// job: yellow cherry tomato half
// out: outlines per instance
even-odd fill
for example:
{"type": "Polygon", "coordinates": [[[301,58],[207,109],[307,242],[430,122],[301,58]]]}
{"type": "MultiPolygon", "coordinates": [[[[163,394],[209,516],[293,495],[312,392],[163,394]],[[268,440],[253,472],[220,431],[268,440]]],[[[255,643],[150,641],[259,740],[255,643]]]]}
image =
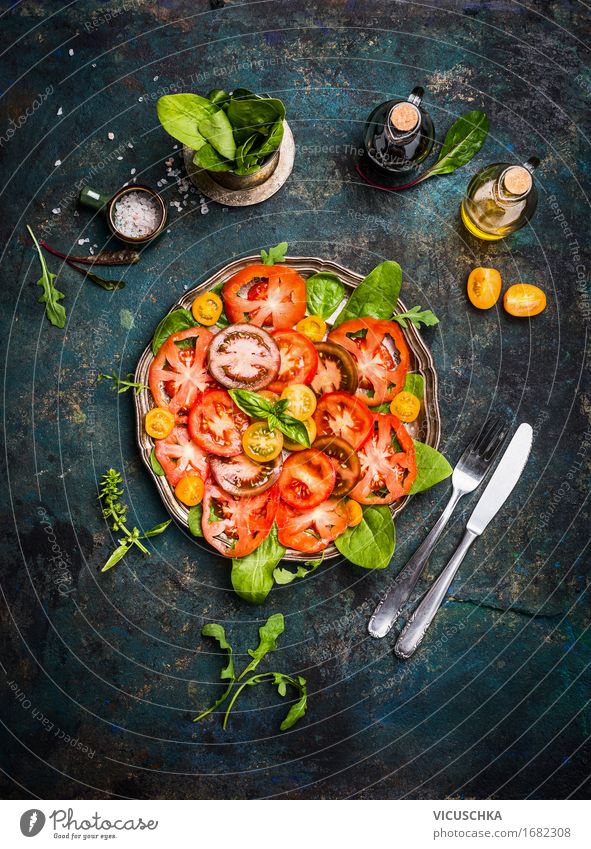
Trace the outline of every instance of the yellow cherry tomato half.
{"type": "Polygon", "coordinates": [[[154,407],[146,415],[144,424],[147,434],[155,439],[163,439],[169,436],[173,429],[175,424],[175,415],[166,409],[161,407],[154,407]]]}
{"type": "Polygon", "coordinates": [[[187,475],[178,482],[175,488],[175,494],[178,500],[187,506],[192,507],[201,503],[204,493],[204,482],[200,477],[193,475],[187,475]]]}
{"type": "Polygon", "coordinates": [[[279,394],[266,389],[263,390],[258,390],[257,394],[274,404],[281,399],[279,394]]]}
{"type": "Polygon", "coordinates": [[[418,417],[420,410],[420,401],[415,395],[407,391],[402,391],[393,399],[390,405],[390,412],[403,422],[412,422],[418,417]]]}
{"type": "Polygon", "coordinates": [[[545,309],[547,301],[545,293],[537,286],[530,284],[516,284],[509,287],[505,293],[504,298],[504,307],[507,312],[513,316],[518,317],[531,317],[539,314],[545,309]]]}
{"type": "Polygon", "coordinates": [[[247,428],[242,437],[242,443],[245,454],[251,459],[257,462],[262,463],[268,462],[278,457],[282,450],[283,446],[283,435],[278,429],[270,431],[267,421],[256,421],[247,428]]]}
{"type": "Polygon", "coordinates": [[[326,323],[322,317],[317,315],[305,317],[296,324],[296,330],[314,342],[322,341],[326,333],[327,329],[326,323]]]}
{"type": "Polygon", "coordinates": [[[282,391],[281,398],[289,400],[286,410],[287,413],[300,421],[304,421],[310,418],[315,411],[317,403],[316,396],[310,387],[304,384],[290,384],[282,391]]]}
{"type": "Polygon", "coordinates": [[[354,527],[360,524],[363,518],[363,511],[361,506],[357,501],[351,500],[347,500],[345,507],[345,516],[348,527],[354,527]]]}
{"type": "Polygon", "coordinates": [[[496,304],[501,292],[502,281],[500,273],[495,269],[478,267],[473,270],[468,277],[467,290],[469,299],[473,306],[479,309],[489,309],[496,304]]]}
{"type": "MultiPolygon", "coordinates": [[[[313,417],[302,422],[306,428],[311,446],[316,438],[317,432],[316,424],[313,417]]],[[[287,438],[284,434],[284,448],[291,451],[298,451],[305,450],[306,446],[287,438]]]]}
{"type": "Polygon", "coordinates": [[[192,315],[199,324],[206,326],[210,326],[216,324],[222,312],[223,306],[221,299],[215,292],[205,292],[197,297],[193,302],[191,307],[192,315]]]}

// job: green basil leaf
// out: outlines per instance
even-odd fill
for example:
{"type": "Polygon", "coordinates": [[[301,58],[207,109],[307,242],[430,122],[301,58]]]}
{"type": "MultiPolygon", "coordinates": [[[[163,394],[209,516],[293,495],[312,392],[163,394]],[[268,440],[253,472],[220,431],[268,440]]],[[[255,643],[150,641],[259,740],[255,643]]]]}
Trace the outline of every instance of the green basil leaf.
{"type": "Polygon", "coordinates": [[[227,641],[224,628],[220,625],[216,623],[208,623],[202,629],[202,636],[211,637],[217,641],[221,649],[227,652],[228,658],[228,663],[220,672],[220,681],[229,680],[228,686],[219,698],[215,702],[212,706],[194,718],[194,722],[199,721],[214,711],[217,707],[223,703],[229,694],[235,681],[235,676],[232,653],[232,647],[227,641]]]}
{"type": "Polygon", "coordinates": [[[469,162],[481,148],[487,137],[489,122],[485,113],[475,110],[463,115],[453,123],[446,135],[436,163],[428,170],[426,176],[450,173],[469,162]]]}
{"type": "Polygon", "coordinates": [[[232,126],[225,112],[221,108],[219,110],[208,116],[199,123],[199,131],[213,148],[221,155],[223,159],[229,163],[233,163],[236,151],[236,147],[233,135],[232,126]]]}
{"type": "Polygon", "coordinates": [[[190,533],[195,537],[203,537],[202,524],[203,508],[202,504],[198,504],[190,509],[188,515],[188,528],[190,533]]]}
{"type": "Polygon", "coordinates": [[[307,303],[308,312],[312,315],[318,315],[325,319],[329,317],[339,306],[345,295],[345,286],[336,274],[322,272],[311,276],[306,281],[307,303]]]}
{"type": "Polygon", "coordinates": [[[248,664],[239,676],[238,680],[242,679],[247,673],[254,671],[260,661],[270,652],[277,648],[276,640],[285,630],[284,616],[280,612],[270,616],[266,623],[259,630],[259,646],[254,650],[248,650],[249,655],[252,657],[252,661],[248,664]]]}
{"type": "Polygon", "coordinates": [[[422,402],[424,402],[424,379],[422,375],[418,373],[407,373],[403,390],[411,393],[417,397],[422,402]]]}
{"type": "Polygon", "coordinates": [[[162,534],[169,526],[173,520],[169,519],[155,526],[149,530],[145,532],[142,536],[144,538],[148,538],[162,534]]]}
{"type": "Polygon", "coordinates": [[[256,418],[266,418],[268,414],[273,412],[273,405],[265,398],[254,391],[236,389],[238,390],[229,390],[230,395],[238,407],[249,416],[256,418]]]}
{"type": "Polygon", "coordinates": [[[168,314],[157,326],[152,342],[152,351],[155,356],[164,342],[173,334],[198,325],[190,311],[183,308],[180,308],[168,314]]]}
{"type": "Polygon", "coordinates": [[[389,320],[396,306],[402,282],[402,271],[399,264],[393,261],[385,261],[371,271],[353,292],[344,308],[335,321],[334,327],[345,321],[367,316],[389,320]]]}
{"type": "Polygon", "coordinates": [[[264,265],[272,265],[276,263],[283,263],[285,260],[285,255],[288,249],[288,242],[281,242],[276,246],[270,248],[268,252],[263,249],[261,251],[261,258],[264,265]]]}
{"type": "Polygon", "coordinates": [[[168,133],[180,142],[197,151],[207,142],[198,129],[200,123],[218,109],[207,99],[195,94],[174,94],[161,97],[157,102],[157,113],[161,124],[168,133]]]}
{"type": "Polygon", "coordinates": [[[153,471],[156,475],[160,476],[164,476],[165,472],[162,466],[156,457],[155,448],[153,448],[150,455],[150,464],[153,471]]]}
{"type": "Polygon", "coordinates": [[[387,567],[394,553],[396,542],[395,526],[391,511],[388,506],[371,506],[363,509],[363,518],[360,524],[347,530],[335,540],[335,545],[341,554],[354,564],[367,569],[382,569],[387,567]]]}
{"type": "Polygon", "coordinates": [[[310,442],[309,435],[304,423],[285,413],[274,414],[274,425],[285,435],[290,439],[308,448],[310,447],[310,442]]]}
{"type": "Polygon", "coordinates": [[[276,524],[274,524],[268,536],[254,552],[242,558],[233,558],[232,563],[231,581],[236,594],[253,604],[262,604],[273,586],[273,572],[285,553],[285,549],[278,541],[276,524]]]}
{"type": "Polygon", "coordinates": [[[417,474],[410,491],[411,495],[421,492],[430,488],[436,484],[447,478],[452,474],[453,470],[446,458],[437,450],[417,440],[413,440],[415,449],[417,474]]]}

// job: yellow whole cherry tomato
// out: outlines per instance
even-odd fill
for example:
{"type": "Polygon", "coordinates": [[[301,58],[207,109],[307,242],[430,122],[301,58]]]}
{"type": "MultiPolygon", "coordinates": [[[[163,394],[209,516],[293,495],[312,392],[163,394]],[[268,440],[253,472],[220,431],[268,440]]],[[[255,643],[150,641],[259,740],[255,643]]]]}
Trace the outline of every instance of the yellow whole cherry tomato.
{"type": "Polygon", "coordinates": [[[242,437],[242,443],[245,454],[251,459],[260,463],[270,462],[279,456],[283,447],[283,435],[278,429],[274,430],[270,430],[267,421],[260,420],[253,423],[247,428],[242,437]]]}
{"type": "Polygon", "coordinates": [[[509,287],[505,293],[504,298],[504,307],[507,312],[513,316],[518,317],[531,317],[539,314],[546,308],[546,294],[538,287],[531,284],[516,284],[509,287]]]}
{"type": "Polygon", "coordinates": [[[322,317],[317,315],[312,315],[300,320],[296,325],[296,330],[314,342],[322,341],[326,333],[327,329],[326,323],[322,317]]]}
{"type": "Polygon", "coordinates": [[[412,422],[418,417],[420,410],[420,401],[415,395],[407,391],[402,391],[393,399],[390,405],[390,412],[403,422],[412,422]]]}
{"type": "Polygon", "coordinates": [[[166,409],[161,407],[154,407],[146,415],[144,424],[147,434],[155,439],[163,439],[169,436],[173,429],[175,424],[175,415],[166,409]]]}
{"type": "MultiPolygon", "coordinates": [[[[308,433],[310,445],[313,443],[316,438],[317,432],[316,424],[313,418],[302,421],[308,433]]],[[[284,435],[284,448],[291,451],[300,451],[305,450],[306,446],[303,445],[288,438],[284,435]]]]}
{"type": "Polygon", "coordinates": [[[315,411],[317,403],[316,396],[310,387],[304,384],[299,384],[295,383],[287,386],[282,392],[281,399],[288,399],[288,404],[286,410],[287,413],[300,421],[304,421],[310,418],[315,411]]]}
{"type": "Polygon", "coordinates": [[[187,475],[179,480],[175,488],[175,494],[178,500],[187,506],[192,507],[201,503],[204,493],[204,482],[199,476],[191,475],[187,475]]]}
{"type": "Polygon", "coordinates": [[[216,324],[222,312],[223,306],[221,299],[215,292],[204,292],[194,300],[191,307],[192,315],[199,324],[206,326],[210,326],[216,324]]]}
{"type": "Polygon", "coordinates": [[[361,505],[357,502],[353,500],[347,500],[345,507],[345,516],[348,527],[354,527],[360,524],[363,518],[363,511],[361,505]]]}
{"type": "Polygon", "coordinates": [[[479,309],[489,309],[495,305],[500,295],[502,283],[500,274],[495,268],[486,268],[478,267],[473,270],[468,277],[467,288],[468,297],[473,306],[479,309]]]}

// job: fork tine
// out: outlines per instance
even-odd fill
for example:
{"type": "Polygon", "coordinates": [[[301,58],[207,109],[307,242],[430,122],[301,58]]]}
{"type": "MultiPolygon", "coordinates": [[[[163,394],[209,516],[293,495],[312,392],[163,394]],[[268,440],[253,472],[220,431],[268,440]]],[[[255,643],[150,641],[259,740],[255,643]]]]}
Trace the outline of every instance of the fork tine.
{"type": "Polygon", "coordinates": [[[483,458],[488,461],[493,457],[506,438],[508,430],[508,426],[507,422],[501,422],[495,434],[490,439],[487,445],[484,449],[482,453],[483,458]]]}
{"type": "Polygon", "coordinates": [[[473,448],[475,453],[480,454],[482,449],[488,442],[498,426],[499,422],[499,417],[495,415],[496,416],[490,416],[485,422],[477,436],[473,448]]]}

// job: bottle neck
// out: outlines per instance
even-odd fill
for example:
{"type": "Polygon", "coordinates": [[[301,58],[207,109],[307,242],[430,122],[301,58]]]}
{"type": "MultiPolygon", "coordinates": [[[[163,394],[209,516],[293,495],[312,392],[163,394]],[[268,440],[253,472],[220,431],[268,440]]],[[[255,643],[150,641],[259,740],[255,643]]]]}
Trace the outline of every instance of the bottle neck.
{"type": "Polygon", "coordinates": [[[532,189],[533,185],[532,175],[528,169],[522,166],[510,166],[501,173],[498,179],[496,188],[499,199],[503,202],[507,204],[517,203],[522,201],[528,196],[532,189]]]}
{"type": "Polygon", "coordinates": [[[419,132],[421,125],[421,114],[416,105],[408,101],[403,101],[394,105],[388,114],[385,126],[385,132],[389,141],[394,144],[403,144],[408,142],[419,132]]]}

